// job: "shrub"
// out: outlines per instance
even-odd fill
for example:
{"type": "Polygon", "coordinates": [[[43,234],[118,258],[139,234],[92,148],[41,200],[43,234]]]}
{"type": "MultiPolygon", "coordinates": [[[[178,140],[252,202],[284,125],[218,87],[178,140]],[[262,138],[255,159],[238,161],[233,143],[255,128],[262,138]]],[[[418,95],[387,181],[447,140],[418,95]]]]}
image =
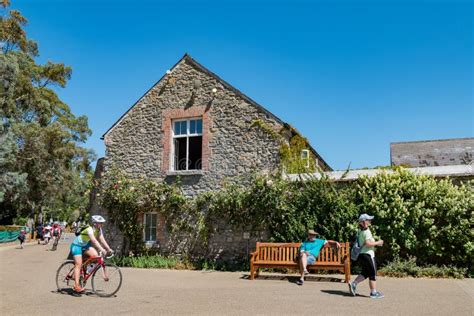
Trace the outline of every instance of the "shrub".
{"type": "Polygon", "coordinates": [[[355,182],[355,203],[358,207],[359,213],[367,213],[376,216],[373,223],[376,234],[385,241],[384,247],[377,250],[377,256],[382,262],[386,262],[398,259],[407,259],[411,256],[416,256],[418,264],[455,265],[461,267],[472,265],[474,250],[474,232],[471,228],[474,224],[474,197],[472,183],[464,184],[460,186],[453,185],[450,180],[437,180],[432,177],[416,175],[405,170],[401,169],[392,174],[383,173],[371,178],[364,177],[355,182]]]}
{"type": "Polygon", "coordinates": [[[418,266],[414,257],[412,257],[407,260],[397,260],[389,263],[379,270],[378,272],[380,275],[393,277],[405,277],[409,276],[414,277],[443,278],[463,278],[467,273],[467,268],[462,268],[442,266],[429,265],[425,266],[418,266]]]}
{"type": "Polygon", "coordinates": [[[118,265],[123,267],[144,268],[167,269],[194,269],[191,263],[184,262],[179,259],[175,257],[167,257],[155,254],[157,255],[124,256],[119,256],[112,258],[112,262],[118,265]]]}

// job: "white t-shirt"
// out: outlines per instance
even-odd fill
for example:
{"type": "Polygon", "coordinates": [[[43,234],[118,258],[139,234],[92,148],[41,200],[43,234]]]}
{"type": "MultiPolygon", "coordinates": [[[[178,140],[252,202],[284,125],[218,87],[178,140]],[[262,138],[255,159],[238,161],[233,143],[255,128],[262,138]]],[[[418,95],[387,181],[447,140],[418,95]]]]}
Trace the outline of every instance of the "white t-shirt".
{"type": "Polygon", "coordinates": [[[361,249],[360,254],[369,254],[372,258],[375,257],[374,247],[365,246],[364,244],[367,240],[371,241],[375,241],[370,230],[370,229],[367,228],[366,230],[362,230],[360,231],[358,236],[359,240],[359,245],[364,245],[361,249]]]}
{"type": "Polygon", "coordinates": [[[51,231],[52,227],[49,225],[45,227],[45,231],[44,236],[46,238],[50,238],[51,236],[51,231]]]}

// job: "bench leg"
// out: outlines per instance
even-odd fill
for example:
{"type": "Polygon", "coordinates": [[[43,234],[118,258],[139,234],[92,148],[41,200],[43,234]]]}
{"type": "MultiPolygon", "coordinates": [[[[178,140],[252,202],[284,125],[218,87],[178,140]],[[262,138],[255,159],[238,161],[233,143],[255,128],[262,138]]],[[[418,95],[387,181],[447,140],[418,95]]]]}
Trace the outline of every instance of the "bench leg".
{"type": "Polygon", "coordinates": [[[255,270],[255,268],[253,262],[251,262],[250,265],[250,280],[254,280],[255,270]]]}
{"type": "Polygon", "coordinates": [[[349,283],[350,281],[351,274],[350,267],[350,261],[347,257],[344,263],[345,282],[345,283],[349,283]]]}

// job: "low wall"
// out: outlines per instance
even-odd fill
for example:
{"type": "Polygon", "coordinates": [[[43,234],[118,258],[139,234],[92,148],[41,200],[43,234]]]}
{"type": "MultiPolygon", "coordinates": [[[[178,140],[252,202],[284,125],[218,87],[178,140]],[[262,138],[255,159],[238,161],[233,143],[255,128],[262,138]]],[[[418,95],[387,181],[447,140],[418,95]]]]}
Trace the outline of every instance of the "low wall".
{"type": "Polygon", "coordinates": [[[9,226],[0,226],[0,243],[3,243],[12,242],[16,240],[20,234],[21,230],[23,229],[27,232],[28,232],[28,228],[24,226],[18,226],[13,225],[9,226]]]}

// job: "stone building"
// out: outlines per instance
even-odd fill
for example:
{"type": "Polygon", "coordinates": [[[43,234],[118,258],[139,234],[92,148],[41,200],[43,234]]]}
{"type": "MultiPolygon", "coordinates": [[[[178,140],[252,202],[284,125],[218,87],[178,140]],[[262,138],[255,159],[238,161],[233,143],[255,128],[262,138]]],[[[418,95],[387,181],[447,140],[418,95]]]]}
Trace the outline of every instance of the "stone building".
{"type": "Polygon", "coordinates": [[[466,165],[472,164],[474,160],[474,138],[459,138],[457,139],[434,140],[424,141],[398,142],[390,144],[391,166],[397,166],[402,165],[412,167],[428,167],[443,166],[466,165]]]}
{"type": "MultiPolygon", "coordinates": [[[[281,170],[280,148],[281,140],[275,138],[275,133],[287,141],[298,133],[295,129],[204,67],[186,54],[124,114],[118,120],[101,138],[105,141],[106,151],[105,159],[98,164],[99,169],[103,165],[104,171],[113,166],[122,170],[132,177],[142,177],[156,181],[174,182],[179,175],[184,193],[191,196],[207,191],[220,189],[224,181],[242,181],[242,177],[256,172],[263,173],[271,173],[281,170]]],[[[216,235],[211,243],[214,250],[221,256],[229,254],[241,255],[248,245],[241,232],[231,231],[229,227],[224,227],[221,231],[223,236],[216,235]]],[[[167,236],[163,221],[156,212],[143,215],[144,225],[144,240],[150,244],[155,243],[163,247],[167,242],[167,236]]],[[[307,149],[302,151],[302,157],[309,160],[321,170],[325,171],[332,170],[318,153],[307,143],[307,149]]],[[[98,206],[92,203],[92,209],[98,212],[98,206]]]]}

